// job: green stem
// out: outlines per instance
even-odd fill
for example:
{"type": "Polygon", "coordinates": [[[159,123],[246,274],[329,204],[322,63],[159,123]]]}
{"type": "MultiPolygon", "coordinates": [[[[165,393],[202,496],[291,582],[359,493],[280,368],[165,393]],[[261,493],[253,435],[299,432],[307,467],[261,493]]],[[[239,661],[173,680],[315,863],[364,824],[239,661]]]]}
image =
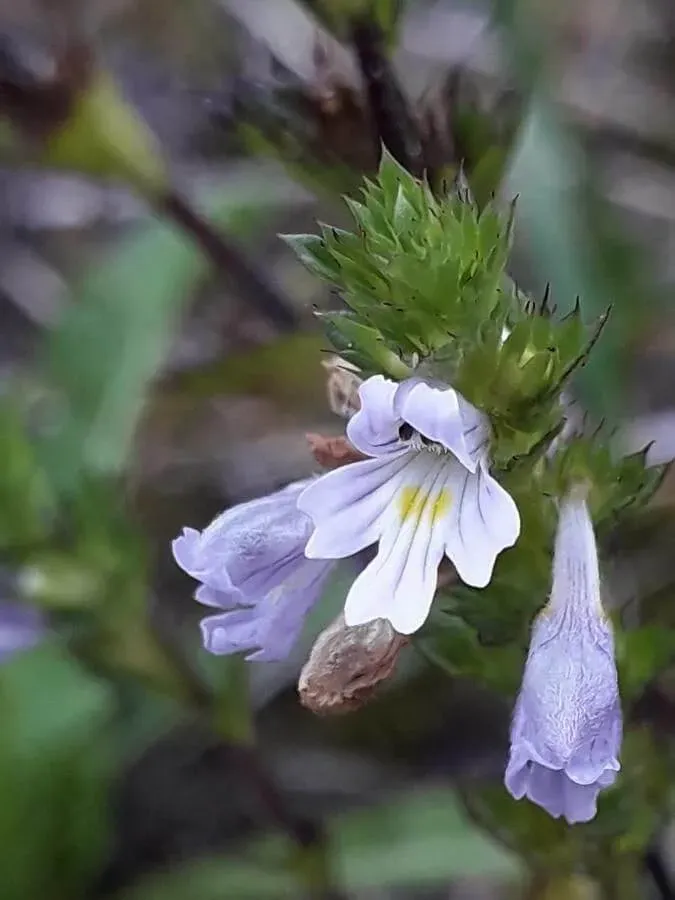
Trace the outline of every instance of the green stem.
{"type": "Polygon", "coordinates": [[[533,875],[525,900],[604,900],[604,895],[597,883],[588,877],[569,873],[565,874],[561,873],[540,872],[533,875]]]}
{"type": "Polygon", "coordinates": [[[624,854],[617,854],[612,858],[606,859],[606,866],[598,874],[602,900],[642,900],[645,894],[645,886],[643,882],[641,857],[624,854]]]}

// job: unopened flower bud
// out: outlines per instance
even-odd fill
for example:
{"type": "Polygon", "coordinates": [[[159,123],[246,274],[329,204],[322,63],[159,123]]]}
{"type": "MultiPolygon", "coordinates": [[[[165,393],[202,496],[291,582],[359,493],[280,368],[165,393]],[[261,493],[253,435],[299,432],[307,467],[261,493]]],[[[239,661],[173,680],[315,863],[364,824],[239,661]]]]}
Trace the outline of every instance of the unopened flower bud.
{"type": "Polygon", "coordinates": [[[346,713],[365,705],[379,687],[393,676],[401,652],[409,642],[409,638],[396,632],[387,620],[377,619],[366,624],[353,627],[347,627],[342,614],[320,634],[300,675],[298,689],[302,704],[316,714],[325,715],[346,713]]]}

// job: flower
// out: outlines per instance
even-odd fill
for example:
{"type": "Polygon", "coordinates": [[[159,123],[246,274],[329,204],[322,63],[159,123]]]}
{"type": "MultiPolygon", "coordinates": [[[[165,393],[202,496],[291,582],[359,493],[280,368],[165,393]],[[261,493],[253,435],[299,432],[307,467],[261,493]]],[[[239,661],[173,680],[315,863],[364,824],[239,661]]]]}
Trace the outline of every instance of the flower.
{"type": "Polygon", "coordinates": [[[482,588],[489,583],[497,554],[516,542],[520,528],[519,513],[511,496],[490,476],[487,449],[490,433],[488,419],[450,387],[433,385],[415,377],[398,384],[379,375],[366,380],[359,389],[361,408],[348,423],[347,434],[354,447],[369,458],[331,471],[307,486],[297,504],[313,520],[315,528],[305,550],[307,558],[345,558],[373,544],[380,543],[376,557],[355,580],[346,599],[345,618],[347,626],[361,625],[378,618],[388,619],[397,632],[409,635],[421,627],[429,612],[437,584],[438,567],[445,552],[464,582],[482,588]]]}
{"type": "Polygon", "coordinates": [[[622,734],[622,722],[612,630],[602,607],[596,542],[584,494],[576,488],[561,504],[554,555],[551,599],[535,622],[521,690],[513,715],[510,756],[505,777],[506,787],[516,800],[526,796],[556,818],[564,816],[569,824],[590,821],[596,814],[598,792],[613,783],[620,768],[618,757],[622,734]]]}
{"type": "Polygon", "coordinates": [[[27,650],[38,644],[45,634],[46,628],[44,618],[40,610],[34,607],[11,601],[1,601],[0,606],[0,662],[5,662],[16,653],[22,650],[27,650]]]}
{"type": "Polygon", "coordinates": [[[310,481],[304,479],[268,496],[235,506],[222,513],[202,532],[187,527],[172,543],[173,554],[179,566],[202,584],[194,596],[200,603],[226,611],[204,618],[201,623],[204,646],[209,651],[218,655],[249,651],[248,659],[271,661],[286,658],[301,631],[305,617],[320,596],[331,562],[308,560],[304,555],[304,548],[312,529],[311,521],[297,508],[297,498],[310,481]]]}

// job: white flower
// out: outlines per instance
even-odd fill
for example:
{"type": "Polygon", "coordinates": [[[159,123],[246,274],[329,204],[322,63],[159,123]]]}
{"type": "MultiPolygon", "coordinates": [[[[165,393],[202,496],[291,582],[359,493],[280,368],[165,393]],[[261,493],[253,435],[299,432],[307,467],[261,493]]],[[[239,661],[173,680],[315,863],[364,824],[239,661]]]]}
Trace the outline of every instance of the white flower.
{"type": "Polygon", "coordinates": [[[497,554],[517,541],[521,522],[514,500],[489,474],[488,446],[490,431],[488,419],[449,386],[436,387],[416,377],[399,384],[375,375],[360,387],[361,408],[347,425],[347,435],[356,448],[370,458],[332,471],[311,484],[300,497],[297,506],[313,520],[315,528],[304,553],[310,558],[336,559],[350,556],[374,543],[380,544],[376,557],[354,581],[346,600],[345,617],[348,626],[363,624],[377,618],[388,619],[397,632],[408,635],[419,629],[427,618],[437,584],[437,571],[444,554],[450,558],[463,581],[478,588],[489,584],[497,554]]]}

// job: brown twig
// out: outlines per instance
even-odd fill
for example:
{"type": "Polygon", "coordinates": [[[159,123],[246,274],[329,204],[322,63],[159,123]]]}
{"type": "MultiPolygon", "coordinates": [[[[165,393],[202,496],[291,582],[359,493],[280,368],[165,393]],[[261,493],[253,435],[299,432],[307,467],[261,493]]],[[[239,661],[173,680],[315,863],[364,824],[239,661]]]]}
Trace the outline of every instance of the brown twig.
{"type": "MultiPolygon", "coordinates": [[[[263,764],[256,746],[251,740],[238,741],[220,734],[215,749],[224,763],[229,763],[253,789],[262,810],[270,825],[284,832],[300,853],[304,879],[311,892],[310,896],[319,900],[347,900],[334,885],[327,843],[322,823],[296,814],[292,809],[270,773],[263,764]]],[[[210,688],[203,681],[186,656],[184,650],[161,625],[161,618],[153,616],[153,632],[159,645],[170,661],[184,687],[183,698],[197,715],[212,726],[216,701],[210,688]]]]}
{"type": "Polygon", "coordinates": [[[262,764],[259,756],[253,746],[231,744],[223,746],[231,760],[249,784],[253,786],[271,823],[285,833],[291,839],[303,856],[302,863],[305,880],[311,892],[310,896],[319,900],[346,900],[345,896],[335,885],[323,826],[320,822],[296,815],[289,807],[285,798],[262,764]]]}
{"type": "Polygon", "coordinates": [[[372,117],[379,139],[402,166],[419,178],[424,174],[425,164],[423,147],[418,124],[411,112],[386,54],[384,36],[378,24],[364,17],[355,20],[351,27],[351,36],[365,85],[372,117]]]}
{"type": "Polygon", "coordinates": [[[281,330],[287,332],[293,331],[298,323],[298,317],[290,302],[246,257],[240,249],[233,246],[228,239],[218,232],[208,220],[193,209],[187,201],[176,192],[170,191],[158,204],[159,210],[173,221],[196,242],[218,270],[230,276],[247,298],[264,316],[281,330]]]}
{"type": "MultiPolygon", "coordinates": [[[[76,39],[66,42],[55,57],[53,70],[47,77],[31,69],[12,42],[0,36],[0,107],[29,141],[42,144],[67,123],[78,97],[87,89],[95,70],[95,61],[90,47],[76,39]]],[[[298,317],[291,302],[222,234],[170,185],[163,196],[154,203],[158,211],[168,217],[194,240],[219,271],[231,277],[253,306],[282,331],[293,331],[298,323],[298,317]]]]}

